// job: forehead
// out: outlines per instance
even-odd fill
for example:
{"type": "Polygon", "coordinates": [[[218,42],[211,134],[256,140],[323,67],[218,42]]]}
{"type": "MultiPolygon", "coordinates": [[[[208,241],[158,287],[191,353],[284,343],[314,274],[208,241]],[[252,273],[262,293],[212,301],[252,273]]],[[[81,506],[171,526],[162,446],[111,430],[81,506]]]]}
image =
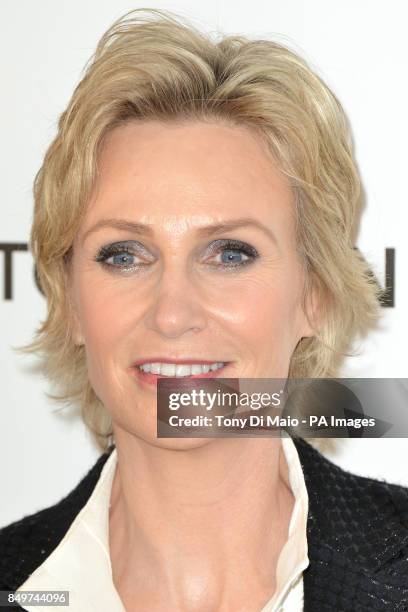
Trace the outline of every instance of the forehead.
{"type": "Polygon", "coordinates": [[[106,215],[138,215],[139,220],[147,215],[154,219],[155,212],[159,218],[165,210],[166,215],[201,214],[205,216],[209,213],[221,220],[232,215],[251,212],[263,217],[284,215],[290,212],[292,195],[288,180],[278,169],[264,141],[250,128],[219,122],[195,121],[173,122],[144,121],[130,123],[117,127],[107,134],[102,144],[98,159],[98,174],[93,195],[89,204],[87,215],[90,221],[106,215]]]}

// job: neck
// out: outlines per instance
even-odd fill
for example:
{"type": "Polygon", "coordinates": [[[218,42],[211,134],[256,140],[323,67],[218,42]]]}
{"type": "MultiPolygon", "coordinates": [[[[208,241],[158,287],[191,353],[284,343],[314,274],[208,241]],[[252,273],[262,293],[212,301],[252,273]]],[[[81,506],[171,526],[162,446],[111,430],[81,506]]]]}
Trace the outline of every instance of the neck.
{"type": "Polygon", "coordinates": [[[276,563],[281,549],[288,536],[288,526],[294,502],[288,479],[288,471],[280,438],[222,438],[207,440],[202,446],[186,450],[177,450],[154,446],[118,429],[115,433],[118,462],[111,495],[110,522],[110,548],[115,585],[125,593],[152,582],[153,575],[155,585],[176,608],[181,602],[193,604],[200,596],[200,590],[205,591],[205,604],[208,608],[209,593],[216,609],[233,594],[237,597],[240,588],[260,594],[260,600],[267,600],[274,590],[276,563]]]}

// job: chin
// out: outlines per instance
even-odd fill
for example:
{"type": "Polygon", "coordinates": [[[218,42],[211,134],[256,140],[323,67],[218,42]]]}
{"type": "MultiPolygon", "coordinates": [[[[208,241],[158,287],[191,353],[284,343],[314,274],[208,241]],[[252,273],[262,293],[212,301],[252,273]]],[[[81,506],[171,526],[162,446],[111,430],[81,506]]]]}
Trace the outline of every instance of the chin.
{"type": "Polygon", "coordinates": [[[141,442],[154,447],[172,450],[192,450],[197,448],[201,448],[211,443],[215,439],[211,437],[171,438],[163,437],[158,439],[156,432],[156,421],[154,424],[154,429],[149,427],[144,427],[136,429],[135,427],[127,427],[116,422],[113,427],[114,433],[114,440],[118,440],[126,438],[134,438],[141,442]]]}
{"type": "Polygon", "coordinates": [[[214,438],[206,437],[204,438],[159,438],[149,439],[143,438],[143,441],[148,444],[155,447],[169,450],[184,451],[192,450],[205,447],[213,442],[214,438]]]}

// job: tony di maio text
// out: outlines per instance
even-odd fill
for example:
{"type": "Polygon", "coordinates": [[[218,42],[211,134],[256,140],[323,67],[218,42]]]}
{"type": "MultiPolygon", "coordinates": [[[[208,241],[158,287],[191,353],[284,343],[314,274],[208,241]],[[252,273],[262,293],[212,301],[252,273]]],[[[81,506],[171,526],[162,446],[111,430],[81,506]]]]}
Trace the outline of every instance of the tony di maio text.
{"type": "Polygon", "coordinates": [[[309,415],[307,418],[299,419],[294,417],[264,416],[252,415],[248,417],[229,417],[222,415],[216,415],[212,417],[198,415],[187,418],[176,415],[172,415],[169,419],[169,425],[177,427],[211,427],[215,424],[216,426],[238,428],[243,429],[247,427],[297,427],[300,423],[320,427],[353,427],[357,429],[368,426],[372,427],[375,426],[375,418],[340,418],[333,415],[328,418],[324,416],[309,415]]]}

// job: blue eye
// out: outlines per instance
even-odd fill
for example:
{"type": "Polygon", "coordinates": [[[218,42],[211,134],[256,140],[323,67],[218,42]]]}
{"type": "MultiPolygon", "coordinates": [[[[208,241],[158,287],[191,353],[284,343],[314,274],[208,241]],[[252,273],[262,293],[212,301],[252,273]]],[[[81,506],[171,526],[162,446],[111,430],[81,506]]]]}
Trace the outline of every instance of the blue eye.
{"type": "Polygon", "coordinates": [[[132,263],[131,259],[134,258],[134,255],[126,252],[127,251],[124,251],[120,254],[116,254],[109,257],[104,261],[109,264],[109,259],[112,259],[112,265],[128,265],[132,263]]]}
{"type": "Polygon", "coordinates": [[[221,257],[221,262],[227,264],[238,264],[249,259],[247,255],[238,249],[225,249],[220,253],[221,257]],[[242,259],[243,255],[246,259],[242,259]]]}
{"type": "Polygon", "coordinates": [[[95,258],[96,261],[113,270],[124,271],[132,270],[139,267],[139,268],[149,263],[146,256],[147,252],[141,244],[134,242],[129,242],[129,244],[125,242],[126,243],[115,243],[102,247],[95,258]],[[134,251],[139,251],[144,255],[143,259],[137,255],[136,255],[134,251]]]}
{"type": "Polygon", "coordinates": [[[223,269],[241,268],[253,262],[259,255],[256,249],[250,245],[242,241],[227,239],[221,239],[213,242],[210,246],[210,255],[215,255],[215,264],[209,262],[209,265],[223,269]]]}
{"type": "MultiPolygon", "coordinates": [[[[128,242],[114,243],[101,247],[94,260],[112,271],[125,272],[145,268],[155,261],[151,254],[142,244],[135,241],[126,241],[128,242]]],[[[253,262],[259,255],[255,248],[244,242],[236,240],[226,239],[220,239],[212,242],[209,246],[209,256],[206,260],[205,263],[214,269],[225,270],[239,269],[253,262]],[[211,260],[215,260],[215,264],[211,260]]]]}

